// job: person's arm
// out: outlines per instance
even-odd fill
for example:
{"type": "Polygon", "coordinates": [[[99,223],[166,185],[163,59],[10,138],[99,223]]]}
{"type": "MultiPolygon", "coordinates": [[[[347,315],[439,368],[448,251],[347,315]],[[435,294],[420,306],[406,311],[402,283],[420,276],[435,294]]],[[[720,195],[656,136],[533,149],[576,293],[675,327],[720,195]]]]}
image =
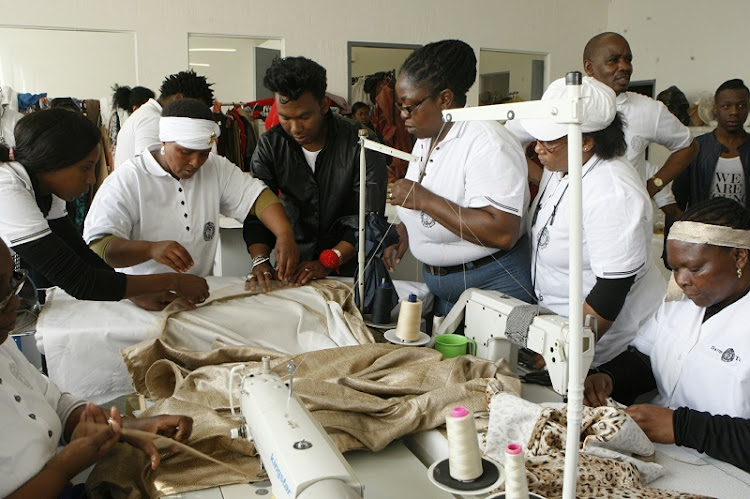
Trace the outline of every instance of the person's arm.
{"type": "MultiPolygon", "coordinates": [[[[671,182],[682,172],[686,169],[690,162],[694,160],[698,153],[700,147],[694,139],[688,147],[673,152],[666,161],[660,170],[656,172],[655,176],[662,180],[664,187],[671,182]]],[[[653,179],[649,178],[646,186],[650,197],[652,197],[662,189],[655,185],[653,179]]]]}
{"type": "Polygon", "coordinates": [[[153,241],[131,240],[109,235],[101,239],[92,242],[90,248],[110,265],[117,268],[123,268],[133,266],[147,261],[153,260],[168,266],[177,272],[187,272],[194,264],[192,257],[182,245],[175,241],[153,241]]]}
{"type": "Polygon", "coordinates": [[[395,182],[392,188],[392,195],[391,204],[402,206],[408,209],[423,211],[444,227],[465,240],[479,245],[508,250],[514,246],[520,237],[521,227],[521,217],[514,215],[491,206],[479,208],[470,208],[462,207],[426,189],[422,185],[407,179],[400,179],[395,182]]]}
{"type": "Polygon", "coordinates": [[[174,293],[174,296],[182,296],[191,303],[198,303],[208,298],[208,287],[205,279],[187,274],[177,274],[173,273],[138,276],[128,276],[116,272],[89,249],[75,230],[65,229],[65,225],[73,225],[69,220],[59,219],[50,224],[53,232],[41,238],[12,248],[24,261],[41,273],[52,283],[60,287],[77,299],[101,301],[117,301],[126,298],[163,293],[174,293]],[[81,248],[77,252],[72,248],[81,248]]]}
{"type": "Polygon", "coordinates": [[[688,205],[692,205],[691,198],[691,172],[696,166],[696,159],[690,162],[687,168],[680,173],[672,182],[672,191],[679,209],[683,211],[687,209],[688,205]]]}
{"type": "Polygon", "coordinates": [[[603,405],[609,396],[626,405],[631,404],[638,396],[651,391],[656,388],[656,382],[651,367],[650,358],[639,351],[631,345],[627,350],[608,362],[595,369],[596,373],[588,376],[584,384],[584,400],[586,405],[595,406],[603,405]]]}
{"type": "Polygon", "coordinates": [[[743,418],[732,417],[724,415],[713,415],[706,412],[699,412],[683,406],[674,411],[673,420],[674,437],[676,445],[693,448],[710,456],[738,467],[750,473],[750,420],[743,418]]]}
{"type": "Polygon", "coordinates": [[[584,301],[583,310],[583,316],[590,315],[594,316],[597,320],[597,341],[603,336],[613,324],[624,304],[631,287],[635,281],[636,275],[619,279],[610,279],[596,278],[596,283],[584,301]]]}

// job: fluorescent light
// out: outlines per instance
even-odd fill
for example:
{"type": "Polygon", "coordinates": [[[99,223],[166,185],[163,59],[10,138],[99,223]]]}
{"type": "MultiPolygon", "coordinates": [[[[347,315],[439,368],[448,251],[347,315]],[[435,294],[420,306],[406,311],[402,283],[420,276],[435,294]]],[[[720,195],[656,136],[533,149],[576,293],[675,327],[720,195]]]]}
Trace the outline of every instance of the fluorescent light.
{"type": "Polygon", "coordinates": [[[236,52],[237,50],[238,49],[230,48],[189,48],[189,52],[236,52]]]}
{"type": "Polygon", "coordinates": [[[210,67],[210,64],[206,63],[189,63],[190,66],[205,67],[210,67]]]}

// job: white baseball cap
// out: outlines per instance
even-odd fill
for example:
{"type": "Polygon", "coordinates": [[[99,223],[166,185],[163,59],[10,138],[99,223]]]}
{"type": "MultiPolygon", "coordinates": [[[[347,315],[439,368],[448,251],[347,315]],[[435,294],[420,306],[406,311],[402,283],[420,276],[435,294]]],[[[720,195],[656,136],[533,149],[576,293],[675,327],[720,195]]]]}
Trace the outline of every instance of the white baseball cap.
{"type": "MultiPolygon", "coordinates": [[[[595,79],[587,76],[582,78],[581,90],[583,121],[581,126],[583,134],[603,130],[612,123],[616,114],[616,94],[611,88],[595,79]]],[[[521,121],[522,126],[537,140],[548,141],[556,140],[568,134],[568,129],[567,125],[544,119],[526,119],[521,121]]],[[[542,100],[563,99],[567,94],[565,78],[553,81],[542,96],[542,100]]]]}

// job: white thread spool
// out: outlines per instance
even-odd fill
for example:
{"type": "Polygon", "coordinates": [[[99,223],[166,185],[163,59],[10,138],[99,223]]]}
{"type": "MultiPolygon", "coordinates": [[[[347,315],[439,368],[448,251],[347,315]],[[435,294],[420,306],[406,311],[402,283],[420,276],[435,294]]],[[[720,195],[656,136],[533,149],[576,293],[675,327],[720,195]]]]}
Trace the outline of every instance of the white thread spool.
{"type": "Polygon", "coordinates": [[[422,301],[418,299],[415,294],[410,294],[408,300],[402,300],[397,323],[396,336],[403,341],[411,342],[419,340],[420,332],[422,306],[422,301]]]}
{"type": "Polygon", "coordinates": [[[526,472],[524,454],[521,444],[512,443],[507,445],[505,455],[505,471],[506,475],[505,482],[505,495],[506,499],[529,499],[529,493],[526,472]]]}
{"type": "Polygon", "coordinates": [[[453,408],[446,418],[446,422],[449,451],[449,467],[450,475],[453,479],[464,482],[472,481],[481,476],[483,470],[476,429],[473,413],[465,407],[459,406],[453,408]]]}

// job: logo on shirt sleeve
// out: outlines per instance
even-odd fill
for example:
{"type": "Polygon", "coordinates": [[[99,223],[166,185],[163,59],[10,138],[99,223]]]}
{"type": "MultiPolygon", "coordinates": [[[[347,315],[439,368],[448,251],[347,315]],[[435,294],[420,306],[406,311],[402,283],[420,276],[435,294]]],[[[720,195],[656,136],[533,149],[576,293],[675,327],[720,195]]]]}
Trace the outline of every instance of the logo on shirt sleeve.
{"type": "Polygon", "coordinates": [[[203,233],[203,237],[204,241],[209,241],[213,239],[215,232],[215,224],[212,222],[207,222],[204,226],[203,233]]]}

